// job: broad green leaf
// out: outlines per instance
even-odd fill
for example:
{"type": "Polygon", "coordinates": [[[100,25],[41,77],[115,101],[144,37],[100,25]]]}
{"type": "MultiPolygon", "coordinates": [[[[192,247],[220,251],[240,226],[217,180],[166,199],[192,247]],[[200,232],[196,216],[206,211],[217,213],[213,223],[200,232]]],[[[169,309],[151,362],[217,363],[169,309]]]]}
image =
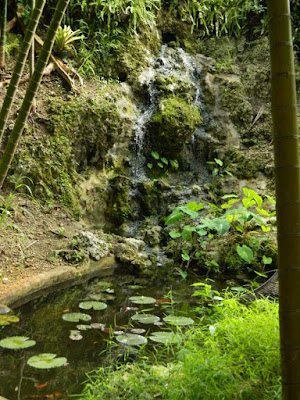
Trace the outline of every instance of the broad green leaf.
{"type": "Polygon", "coordinates": [[[270,257],[266,257],[264,254],[263,257],[263,263],[266,265],[268,265],[272,263],[272,258],[270,257]]]}
{"type": "Polygon", "coordinates": [[[190,257],[188,253],[186,252],[184,252],[181,254],[182,260],[187,261],[191,260],[190,259],[190,257]]]}
{"type": "Polygon", "coordinates": [[[15,349],[13,350],[28,348],[33,346],[37,343],[33,340],[29,340],[29,338],[28,337],[20,336],[12,336],[14,337],[9,337],[1,340],[0,342],[0,346],[7,349],[15,349]]]}
{"type": "Polygon", "coordinates": [[[242,200],[243,204],[245,208],[249,208],[253,206],[256,202],[252,199],[250,198],[246,198],[242,200]]]}
{"type": "Polygon", "coordinates": [[[59,367],[63,366],[67,361],[68,360],[64,357],[60,357],[56,358],[56,354],[50,353],[41,353],[41,354],[29,358],[27,362],[29,366],[39,369],[45,369],[59,367]]]}
{"type": "Polygon", "coordinates": [[[215,158],[214,160],[216,164],[220,165],[218,166],[223,166],[223,162],[219,159],[215,158]]]}
{"type": "Polygon", "coordinates": [[[179,209],[179,210],[190,216],[194,219],[198,217],[198,212],[191,210],[186,206],[181,206],[177,208],[179,209]]]}
{"type": "Polygon", "coordinates": [[[164,168],[164,167],[163,163],[159,162],[157,164],[160,168],[164,168]]]}
{"type": "Polygon", "coordinates": [[[147,163],[147,167],[150,169],[154,168],[153,167],[153,164],[149,163],[147,163]]]}
{"type": "Polygon", "coordinates": [[[185,205],[192,211],[198,211],[204,208],[204,207],[203,203],[196,204],[198,203],[195,202],[190,202],[185,205]]]}
{"type": "Polygon", "coordinates": [[[174,231],[170,231],[169,234],[172,239],[176,239],[181,237],[181,233],[174,231]]]}
{"type": "Polygon", "coordinates": [[[152,304],[156,303],[156,300],[154,298],[145,296],[133,296],[129,298],[130,301],[136,304],[152,304]]]}
{"type": "Polygon", "coordinates": [[[184,216],[184,214],[177,208],[175,208],[171,214],[166,218],[165,223],[166,225],[170,225],[175,223],[181,220],[184,216]]]}
{"type": "Polygon", "coordinates": [[[19,318],[18,317],[14,315],[10,315],[6,314],[7,315],[0,315],[0,326],[11,325],[9,324],[19,322],[19,318]]]}
{"type": "Polygon", "coordinates": [[[181,341],[182,337],[181,335],[173,333],[174,332],[166,332],[162,331],[160,332],[153,332],[149,338],[151,340],[155,342],[167,344],[179,343],[177,342],[181,341]]]}
{"type": "Polygon", "coordinates": [[[180,326],[185,326],[194,324],[194,320],[188,317],[176,316],[169,316],[162,319],[164,320],[164,321],[169,323],[173,325],[180,326]]]}
{"type": "Polygon", "coordinates": [[[262,216],[269,217],[270,215],[268,212],[263,209],[257,207],[256,209],[258,213],[262,216]]]}
{"type": "Polygon", "coordinates": [[[214,229],[219,233],[217,234],[221,235],[229,231],[230,227],[231,226],[229,221],[227,219],[223,218],[217,218],[212,221],[213,223],[213,229],[214,229]]]}
{"type": "Polygon", "coordinates": [[[263,201],[262,200],[261,196],[258,195],[254,190],[246,188],[243,188],[243,191],[245,195],[248,199],[254,199],[258,206],[259,207],[261,207],[263,201]]]}
{"type": "Polygon", "coordinates": [[[165,157],[162,157],[161,160],[164,164],[168,165],[169,162],[168,161],[165,157]]]}
{"type": "Polygon", "coordinates": [[[239,246],[241,245],[237,245],[236,249],[238,254],[243,260],[249,264],[253,261],[254,256],[253,252],[251,248],[245,245],[239,246]]]}
{"type": "Polygon", "coordinates": [[[153,151],[152,150],[151,154],[154,159],[158,160],[159,158],[159,154],[157,152],[153,151]]]}
{"type": "Polygon", "coordinates": [[[133,321],[137,321],[144,324],[153,324],[159,321],[160,319],[158,316],[150,314],[135,314],[132,318],[133,321]]]}
{"type": "Polygon", "coordinates": [[[122,344],[130,346],[135,346],[142,345],[146,343],[147,343],[147,339],[144,337],[140,335],[129,333],[127,333],[116,337],[116,340],[122,344]]]}
{"type": "Polygon", "coordinates": [[[179,167],[179,164],[177,160],[170,160],[170,161],[172,168],[174,168],[176,171],[179,167]]]}
{"type": "Polygon", "coordinates": [[[103,310],[107,308],[107,304],[103,303],[104,302],[94,301],[84,301],[86,302],[82,302],[79,304],[79,308],[86,310],[94,309],[95,310],[100,311],[98,310],[103,310]]]}
{"type": "Polygon", "coordinates": [[[69,322],[77,322],[84,321],[86,322],[91,320],[91,316],[86,314],[80,313],[67,313],[62,315],[62,319],[69,322]]]}
{"type": "Polygon", "coordinates": [[[181,235],[183,239],[183,240],[188,241],[190,241],[192,237],[193,232],[195,231],[195,227],[189,226],[191,225],[185,225],[183,229],[181,235]]]}

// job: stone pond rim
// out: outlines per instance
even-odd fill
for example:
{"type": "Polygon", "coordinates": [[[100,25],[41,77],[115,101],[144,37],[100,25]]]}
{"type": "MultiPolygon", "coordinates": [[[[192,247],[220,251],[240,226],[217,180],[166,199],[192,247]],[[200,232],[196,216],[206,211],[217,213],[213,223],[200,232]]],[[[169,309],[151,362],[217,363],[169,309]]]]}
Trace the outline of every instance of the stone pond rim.
{"type": "Polygon", "coordinates": [[[21,282],[21,286],[13,290],[8,294],[0,294],[0,304],[2,304],[14,308],[22,305],[34,299],[57,290],[62,289],[81,284],[89,279],[97,277],[101,278],[109,276],[113,274],[118,265],[117,264],[114,256],[109,256],[103,258],[96,262],[90,260],[83,265],[78,267],[70,266],[58,267],[50,271],[45,272],[32,277],[27,281],[21,282]]]}

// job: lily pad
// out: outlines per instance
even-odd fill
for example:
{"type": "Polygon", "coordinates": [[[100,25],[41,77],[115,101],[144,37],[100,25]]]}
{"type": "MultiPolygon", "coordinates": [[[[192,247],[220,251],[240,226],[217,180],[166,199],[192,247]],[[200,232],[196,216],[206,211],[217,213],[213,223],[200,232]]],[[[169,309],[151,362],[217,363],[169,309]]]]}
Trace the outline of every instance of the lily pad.
{"type": "Polygon", "coordinates": [[[131,329],[130,332],[134,334],[142,334],[146,332],[146,330],[141,328],[133,328],[135,329],[131,329]]]}
{"type": "Polygon", "coordinates": [[[79,306],[81,309],[88,310],[93,309],[99,311],[99,310],[103,310],[107,308],[107,304],[97,301],[85,301],[80,303],[79,306]]]}
{"type": "Polygon", "coordinates": [[[140,285],[136,285],[132,284],[134,285],[128,285],[127,288],[131,290],[135,290],[142,289],[145,287],[140,285]]]}
{"type": "Polygon", "coordinates": [[[116,340],[122,344],[130,346],[135,346],[142,345],[146,343],[147,343],[147,339],[144,337],[140,335],[128,333],[127,334],[121,335],[116,337],[116,340]]]}
{"type": "Polygon", "coordinates": [[[77,341],[83,339],[83,337],[80,332],[79,330],[71,330],[70,333],[69,338],[72,340],[77,341]]]}
{"type": "Polygon", "coordinates": [[[45,369],[59,367],[63,366],[67,361],[68,360],[64,357],[60,357],[56,358],[56,354],[50,353],[41,353],[41,354],[29,358],[27,362],[28,364],[29,365],[35,368],[41,369],[45,369]]]}
{"type": "Polygon", "coordinates": [[[86,314],[80,313],[67,313],[62,315],[62,319],[69,322],[75,322],[84,321],[86,322],[91,320],[91,316],[86,314]]]}
{"type": "Polygon", "coordinates": [[[133,321],[137,321],[144,324],[153,324],[159,321],[161,319],[157,316],[152,314],[135,314],[132,318],[133,321]]]}
{"type": "Polygon", "coordinates": [[[156,303],[156,301],[155,299],[151,297],[141,296],[133,296],[129,298],[130,301],[136,304],[151,304],[156,303]]]}
{"type": "Polygon", "coordinates": [[[19,322],[19,318],[17,316],[11,315],[0,315],[0,326],[1,326],[10,325],[8,324],[19,322]]]}
{"type": "Polygon", "coordinates": [[[7,314],[11,312],[12,310],[7,306],[3,304],[0,304],[0,315],[7,314]]]}
{"type": "Polygon", "coordinates": [[[164,320],[164,321],[169,323],[173,325],[180,326],[185,326],[194,324],[194,320],[188,317],[176,316],[169,316],[162,319],[164,320]]]}
{"type": "Polygon", "coordinates": [[[169,344],[171,344],[179,342],[181,339],[180,335],[176,334],[172,332],[153,332],[149,338],[153,341],[160,343],[169,344]]]}
{"type": "Polygon", "coordinates": [[[101,329],[103,331],[105,327],[105,325],[100,323],[93,323],[89,326],[91,326],[91,328],[96,329],[101,329]]]}
{"type": "Polygon", "coordinates": [[[89,325],[80,324],[76,326],[78,330],[85,331],[93,328],[89,325]]]}
{"type": "Polygon", "coordinates": [[[99,293],[97,294],[90,294],[89,296],[92,300],[97,301],[110,301],[115,299],[115,295],[106,293],[99,293]]]}
{"type": "Polygon", "coordinates": [[[37,343],[33,340],[29,340],[29,338],[28,337],[20,336],[12,336],[14,337],[9,337],[1,340],[0,342],[0,346],[7,349],[21,349],[28,348],[35,345],[37,343]]]}

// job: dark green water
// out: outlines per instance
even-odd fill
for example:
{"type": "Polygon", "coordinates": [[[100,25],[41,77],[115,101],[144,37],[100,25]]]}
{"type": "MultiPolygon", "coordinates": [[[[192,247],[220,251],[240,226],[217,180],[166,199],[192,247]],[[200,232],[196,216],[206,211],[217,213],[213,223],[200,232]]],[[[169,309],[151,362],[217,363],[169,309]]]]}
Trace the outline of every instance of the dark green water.
{"type": "MultiPolygon", "coordinates": [[[[113,276],[104,280],[111,282],[110,288],[114,290],[115,299],[107,301],[108,307],[103,311],[85,311],[79,309],[78,304],[82,301],[89,299],[91,292],[96,293],[99,287],[96,280],[83,286],[60,291],[33,301],[18,309],[14,310],[20,319],[19,323],[1,328],[0,339],[11,336],[27,336],[36,341],[36,346],[23,350],[7,350],[0,347],[0,396],[4,396],[10,400],[56,398],[66,399],[70,394],[81,393],[87,372],[108,364],[109,353],[106,349],[108,340],[110,340],[109,327],[113,330],[130,330],[130,328],[145,328],[148,334],[150,329],[148,325],[143,325],[136,322],[130,322],[130,317],[137,312],[125,307],[137,307],[141,310],[146,309],[151,313],[161,317],[172,312],[184,316],[193,316],[190,294],[194,290],[184,281],[173,282],[171,286],[163,285],[159,282],[155,286],[133,289],[127,288],[131,283],[129,278],[113,276]],[[91,316],[92,320],[82,324],[100,323],[105,325],[105,331],[98,329],[91,329],[81,332],[83,339],[78,341],[70,340],[70,330],[75,329],[78,323],[62,321],[62,315],[66,312],[83,312],[91,316]],[[43,370],[33,368],[27,365],[28,358],[39,353],[54,353],[61,357],[67,357],[68,365],[58,368],[43,370]],[[137,295],[151,296],[159,300],[155,305],[137,305],[130,302],[129,297],[137,295]],[[175,302],[172,310],[163,297],[172,291],[172,296],[175,302]]],[[[154,331],[170,329],[169,325],[150,327],[154,331]]],[[[120,346],[113,337],[111,340],[116,343],[113,349],[120,350],[120,346]]],[[[147,346],[153,346],[148,341],[147,346]]]]}

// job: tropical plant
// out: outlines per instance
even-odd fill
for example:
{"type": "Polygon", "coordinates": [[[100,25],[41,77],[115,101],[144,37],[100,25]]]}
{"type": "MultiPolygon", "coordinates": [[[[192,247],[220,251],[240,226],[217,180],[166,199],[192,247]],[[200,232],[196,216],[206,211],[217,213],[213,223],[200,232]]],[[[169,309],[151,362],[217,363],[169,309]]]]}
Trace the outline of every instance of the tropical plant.
{"type": "Polygon", "coordinates": [[[300,206],[300,164],[298,139],[297,104],[290,9],[290,2],[286,0],[272,1],[268,0],[269,16],[269,32],[271,63],[273,135],[275,166],[275,175],[277,206],[278,252],[280,299],[279,313],[280,325],[282,372],[282,396],[283,400],[298,398],[299,394],[300,377],[298,372],[300,367],[299,349],[300,345],[300,337],[296,333],[300,328],[300,316],[299,312],[300,294],[298,283],[300,279],[300,206]]]}
{"type": "MultiPolygon", "coordinates": [[[[36,95],[39,85],[41,81],[43,72],[51,53],[53,46],[57,29],[60,25],[63,16],[69,2],[69,0],[59,0],[53,17],[45,38],[44,44],[41,50],[37,61],[35,70],[31,78],[21,107],[17,118],[0,162],[0,188],[1,188],[5,179],[12,160],[25,125],[28,116],[31,109],[33,100],[36,95]]],[[[29,45],[30,47],[31,42],[30,40],[29,45]]],[[[19,69],[19,66],[15,67],[19,69]]]]}
{"type": "Polygon", "coordinates": [[[31,18],[26,30],[25,36],[22,43],[11,79],[4,100],[0,113],[0,145],[2,139],[6,123],[8,119],[11,108],[15,95],[19,83],[24,69],[29,50],[31,46],[36,29],[45,4],[47,0],[37,0],[36,7],[32,11],[31,18]]]}
{"type": "Polygon", "coordinates": [[[74,31],[73,32],[70,26],[63,25],[65,26],[63,28],[59,25],[55,39],[55,46],[56,50],[60,51],[65,50],[69,50],[74,46],[70,43],[72,43],[75,41],[80,40],[84,37],[82,35],[78,36],[79,33],[80,35],[80,31],[79,29],[74,31]]]}

